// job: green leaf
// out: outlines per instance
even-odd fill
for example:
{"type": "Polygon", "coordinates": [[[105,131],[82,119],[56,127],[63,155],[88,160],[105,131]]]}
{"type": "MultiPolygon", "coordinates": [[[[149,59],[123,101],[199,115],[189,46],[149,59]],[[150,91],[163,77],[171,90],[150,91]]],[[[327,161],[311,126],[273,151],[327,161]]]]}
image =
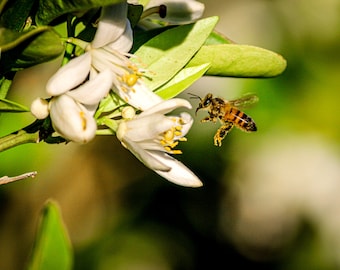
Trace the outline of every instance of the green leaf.
{"type": "Polygon", "coordinates": [[[143,12],[143,6],[141,5],[133,5],[129,4],[128,7],[128,12],[127,16],[129,20],[132,27],[133,28],[136,26],[139,21],[141,16],[143,12]]]}
{"type": "MultiPolygon", "coordinates": [[[[164,84],[173,77],[185,66],[204,43],[215,26],[218,20],[218,17],[210,17],[198,21],[193,24],[183,25],[167,30],[148,41],[136,51],[135,55],[137,55],[149,71],[145,74],[147,78],[152,78],[152,80],[145,80],[148,87],[153,90],[164,84]]],[[[202,62],[197,65],[203,64],[202,62]]],[[[210,61],[205,61],[206,63],[210,61]]]]}
{"type": "Polygon", "coordinates": [[[186,89],[197,80],[202,77],[209,68],[210,65],[207,63],[208,64],[203,64],[199,66],[193,67],[187,67],[183,69],[178,73],[167,83],[157,90],[155,92],[160,96],[165,99],[169,99],[174,97],[176,96],[186,89]]]}
{"type": "Polygon", "coordinates": [[[115,111],[116,110],[121,106],[127,103],[123,101],[123,100],[112,91],[110,91],[108,95],[103,99],[102,99],[96,112],[95,118],[96,117],[105,112],[115,111]]]}
{"type": "Polygon", "coordinates": [[[0,28],[0,48],[2,52],[5,52],[18,46],[22,43],[45,31],[52,30],[48,27],[45,26],[43,27],[34,28],[28,31],[18,32],[7,28],[1,27],[0,28]]]}
{"type": "Polygon", "coordinates": [[[11,74],[10,79],[5,77],[6,76],[1,76],[0,81],[0,98],[2,98],[2,99],[6,98],[8,92],[11,86],[13,79],[14,75],[11,74]]]}
{"type": "Polygon", "coordinates": [[[43,210],[40,226],[33,251],[33,254],[28,270],[43,270],[47,269],[52,270],[65,270],[72,269],[73,258],[69,239],[61,217],[60,211],[58,205],[52,201],[48,201],[43,210]]]}
{"type": "Polygon", "coordinates": [[[7,28],[18,31],[21,31],[24,27],[26,23],[27,18],[29,17],[30,13],[35,1],[33,0],[11,0],[6,4],[3,11],[1,15],[1,25],[7,28]]]}
{"type": "Polygon", "coordinates": [[[38,10],[36,16],[36,23],[39,25],[47,25],[57,18],[65,14],[80,11],[88,10],[94,8],[105,6],[118,3],[123,2],[123,0],[81,0],[75,1],[53,0],[40,0],[39,3],[38,10]]]}
{"type": "Polygon", "coordinates": [[[1,54],[0,74],[10,71],[10,70],[15,71],[28,67],[51,60],[57,57],[64,51],[64,47],[58,35],[50,28],[44,27],[44,31],[29,37],[24,37],[20,36],[12,42],[6,44],[5,46],[15,46],[14,48],[6,52],[1,54]]]}
{"type": "Polygon", "coordinates": [[[6,99],[0,98],[0,112],[26,112],[31,111],[25,106],[20,104],[6,99]]]}
{"type": "Polygon", "coordinates": [[[209,35],[209,36],[204,45],[208,45],[223,44],[228,44],[233,43],[232,41],[227,38],[227,37],[220,33],[215,30],[209,35]]]}
{"type": "MultiPolygon", "coordinates": [[[[161,27],[145,31],[144,30],[140,30],[137,28],[134,32],[134,39],[133,46],[131,50],[131,54],[137,51],[142,45],[152,38],[167,30],[176,27],[172,25],[169,26],[161,27]]],[[[210,34],[203,45],[223,44],[227,44],[232,43],[228,38],[214,30],[214,31],[210,33],[210,34]]]]}
{"type": "Polygon", "coordinates": [[[163,27],[160,27],[145,31],[138,28],[138,27],[134,29],[133,46],[131,50],[130,49],[131,53],[134,53],[145,43],[156,36],[169,29],[171,29],[175,27],[176,26],[167,26],[163,27]]]}
{"type": "Polygon", "coordinates": [[[280,55],[269,50],[253,46],[232,44],[224,44],[220,45],[214,45],[202,46],[202,47],[195,56],[188,64],[188,66],[196,66],[205,63],[210,62],[211,66],[205,75],[240,77],[272,77],[280,74],[286,69],[286,60],[280,55]]]}

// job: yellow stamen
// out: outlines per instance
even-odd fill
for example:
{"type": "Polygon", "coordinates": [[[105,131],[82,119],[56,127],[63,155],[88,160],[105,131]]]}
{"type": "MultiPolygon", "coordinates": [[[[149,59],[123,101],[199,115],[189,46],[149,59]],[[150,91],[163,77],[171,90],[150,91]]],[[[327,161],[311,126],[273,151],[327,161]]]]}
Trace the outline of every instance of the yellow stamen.
{"type": "Polygon", "coordinates": [[[164,135],[164,140],[167,141],[172,141],[174,138],[174,134],[173,130],[169,130],[165,132],[164,135]]]}
{"type": "Polygon", "coordinates": [[[135,73],[131,73],[133,74],[126,74],[122,76],[122,81],[128,85],[130,87],[134,86],[137,82],[137,81],[140,77],[135,73]]]}
{"type": "Polygon", "coordinates": [[[79,114],[82,121],[82,129],[85,130],[86,130],[86,122],[85,113],[82,111],[81,110],[79,114]]]}
{"type": "Polygon", "coordinates": [[[174,134],[176,136],[181,136],[182,134],[182,132],[180,131],[175,131],[174,134]]]}

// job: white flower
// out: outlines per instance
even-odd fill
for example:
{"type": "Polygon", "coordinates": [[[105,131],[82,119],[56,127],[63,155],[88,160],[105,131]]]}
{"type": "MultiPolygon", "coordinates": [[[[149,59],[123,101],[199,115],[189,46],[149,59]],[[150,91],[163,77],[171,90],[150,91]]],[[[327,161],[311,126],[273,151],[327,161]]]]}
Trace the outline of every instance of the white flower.
{"type": "Polygon", "coordinates": [[[121,98],[133,106],[141,110],[147,109],[162,100],[160,97],[152,93],[146,86],[142,78],[142,73],[137,66],[130,61],[128,52],[131,48],[133,43],[132,30],[129,22],[126,17],[127,15],[127,2],[121,3],[105,7],[103,9],[96,34],[93,40],[90,44],[82,41],[80,45],[87,51],[82,55],[73,59],[59,70],[50,80],[47,86],[47,93],[53,96],[61,94],[65,89],[65,85],[77,85],[88,77],[92,78],[96,77],[99,73],[105,70],[111,70],[113,83],[112,88],[121,98]],[[141,104],[140,99],[146,99],[141,104]]]}
{"type": "Polygon", "coordinates": [[[84,83],[72,90],[70,89],[62,94],[52,98],[49,104],[49,109],[53,127],[60,135],[66,139],[76,142],[85,143],[93,139],[95,136],[97,128],[96,122],[93,116],[100,100],[106,96],[110,89],[112,84],[112,73],[108,70],[101,73],[95,78],[84,83]]]}
{"type": "Polygon", "coordinates": [[[150,18],[154,18],[160,20],[162,20],[171,24],[184,24],[194,22],[201,18],[203,14],[205,8],[204,4],[194,0],[150,0],[145,8],[147,15],[148,10],[152,10],[152,8],[158,7],[161,5],[166,5],[166,14],[164,18],[160,18],[159,15],[154,14],[150,15],[150,18]]]}
{"type": "Polygon", "coordinates": [[[190,115],[186,113],[182,113],[178,116],[166,116],[165,114],[177,108],[182,107],[191,108],[191,104],[185,100],[177,98],[163,101],[144,111],[131,119],[121,122],[118,127],[117,133],[117,137],[125,147],[129,149],[136,157],[148,167],[166,179],[172,182],[183,186],[196,187],[202,186],[202,183],[197,176],[182,163],[168,154],[180,154],[182,151],[174,149],[177,145],[179,141],[183,141],[193,122],[193,120],[190,115]]]}

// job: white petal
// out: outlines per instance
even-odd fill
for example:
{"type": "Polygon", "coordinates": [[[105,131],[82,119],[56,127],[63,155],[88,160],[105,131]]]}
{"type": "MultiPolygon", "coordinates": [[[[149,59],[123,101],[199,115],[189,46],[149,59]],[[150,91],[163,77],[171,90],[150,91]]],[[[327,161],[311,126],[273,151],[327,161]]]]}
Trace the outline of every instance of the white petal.
{"type": "MultiPolygon", "coordinates": [[[[186,135],[189,131],[194,121],[190,114],[186,113],[187,112],[182,112],[179,117],[181,120],[182,124],[180,123],[182,127],[181,132],[181,137],[186,136],[186,135]]],[[[177,139],[180,137],[176,136],[176,140],[177,139]]]]}
{"type": "Polygon", "coordinates": [[[141,148],[139,144],[132,141],[126,138],[122,142],[123,146],[130,150],[144,165],[153,170],[155,170],[165,172],[170,170],[171,168],[158,159],[157,156],[152,155],[147,151],[145,149],[141,148]]]}
{"type": "Polygon", "coordinates": [[[199,187],[203,185],[199,178],[189,169],[182,163],[165,153],[161,152],[157,152],[157,154],[152,152],[149,154],[153,155],[157,155],[157,159],[158,159],[165,164],[170,167],[171,167],[171,171],[165,171],[155,170],[158,174],[169,181],[179,185],[190,187],[199,187]]]}
{"type": "Polygon", "coordinates": [[[120,89],[114,88],[113,90],[124,100],[132,106],[141,110],[146,110],[164,100],[156,94],[149,90],[149,89],[142,80],[143,79],[138,79],[137,83],[133,86],[134,91],[131,90],[127,92],[120,89]]]}
{"type": "Polygon", "coordinates": [[[156,113],[164,114],[168,113],[173,110],[180,107],[184,107],[190,109],[192,108],[190,102],[184,99],[178,98],[172,98],[174,99],[164,100],[163,101],[163,102],[155,104],[155,105],[142,112],[137,118],[156,113]]]}
{"type": "Polygon", "coordinates": [[[74,90],[68,92],[67,94],[79,102],[86,105],[94,105],[99,103],[101,99],[107,95],[110,90],[112,86],[113,76],[110,70],[105,70],[97,75],[94,79],[88,81],[74,90]]]}
{"type": "Polygon", "coordinates": [[[133,35],[131,26],[129,21],[127,18],[126,27],[124,33],[117,39],[113,42],[107,45],[109,48],[120,52],[129,52],[132,47],[133,43],[133,35]]]}
{"type": "Polygon", "coordinates": [[[91,56],[89,52],[73,59],[65,65],[60,68],[49,80],[46,86],[46,90],[49,95],[54,96],[60,95],[72,89],[80,84],[85,80],[89,73],[91,64],[91,56]]]}
{"type": "Polygon", "coordinates": [[[136,119],[134,119],[120,123],[117,132],[117,137],[121,140],[126,137],[127,137],[131,140],[136,142],[140,141],[151,140],[158,137],[158,135],[162,133],[171,128],[175,123],[169,118],[159,114],[155,114],[153,115],[136,119]]]}
{"type": "MultiPolygon", "coordinates": [[[[191,0],[185,0],[187,1],[179,0],[170,0],[164,1],[156,0],[152,0],[148,3],[147,8],[155,6],[158,6],[162,4],[166,5],[167,9],[167,13],[165,18],[161,19],[173,24],[181,24],[193,22],[197,20],[202,17],[204,10],[204,4],[197,1],[191,0]]],[[[153,15],[149,17],[152,18],[158,15],[153,15]]],[[[158,17],[157,19],[159,19],[159,15],[158,17]]]]}
{"type": "Polygon", "coordinates": [[[124,2],[108,6],[103,7],[101,17],[98,24],[98,28],[94,38],[91,44],[93,48],[98,48],[106,45],[113,42],[122,35],[125,30],[126,25],[127,9],[127,3],[125,0],[124,2]]]}
{"type": "Polygon", "coordinates": [[[94,119],[91,114],[87,111],[85,107],[78,103],[70,97],[66,95],[62,95],[52,99],[50,103],[50,115],[54,129],[64,138],[75,142],[84,143],[88,142],[94,138],[97,127],[96,123],[94,119]]]}

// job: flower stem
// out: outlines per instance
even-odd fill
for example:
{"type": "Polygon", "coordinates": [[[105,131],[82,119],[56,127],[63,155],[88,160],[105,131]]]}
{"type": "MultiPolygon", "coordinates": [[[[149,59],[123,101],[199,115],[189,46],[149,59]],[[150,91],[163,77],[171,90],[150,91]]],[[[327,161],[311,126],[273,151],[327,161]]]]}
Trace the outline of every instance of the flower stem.
{"type": "Polygon", "coordinates": [[[28,143],[38,143],[39,141],[39,131],[38,131],[34,133],[30,133],[23,129],[18,131],[0,138],[0,152],[4,151],[17,146],[28,143]]]}

